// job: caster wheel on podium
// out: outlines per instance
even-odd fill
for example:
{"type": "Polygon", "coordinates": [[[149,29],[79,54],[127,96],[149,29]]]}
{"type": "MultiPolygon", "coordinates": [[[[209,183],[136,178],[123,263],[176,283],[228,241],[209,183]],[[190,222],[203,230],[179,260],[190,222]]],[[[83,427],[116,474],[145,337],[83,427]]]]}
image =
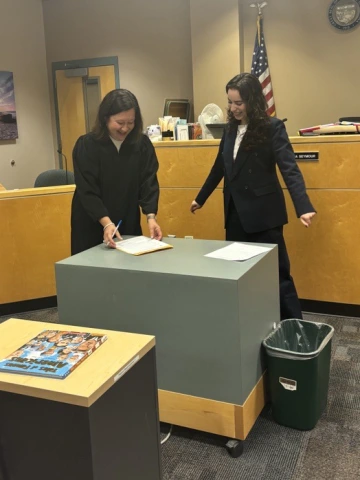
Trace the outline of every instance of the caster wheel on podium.
{"type": "Polygon", "coordinates": [[[231,457],[236,458],[237,458],[242,455],[244,446],[242,441],[241,440],[229,439],[225,446],[227,450],[231,457]]]}

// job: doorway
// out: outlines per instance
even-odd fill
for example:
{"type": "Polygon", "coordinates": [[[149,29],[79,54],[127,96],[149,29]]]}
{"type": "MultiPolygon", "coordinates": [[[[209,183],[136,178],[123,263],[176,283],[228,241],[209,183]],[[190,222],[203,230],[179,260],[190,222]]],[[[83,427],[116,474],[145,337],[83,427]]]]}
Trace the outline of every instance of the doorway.
{"type": "Polygon", "coordinates": [[[86,59],[63,62],[53,62],[52,68],[58,148],[60,168],[64,168],[73,171],[72,151],[78,137],[92,130],[95,120],[98,107],[104,96],[110,91],[116,88],[120,88],[118,62],[118,57],[102,57],[104,58],[86,59]]]}

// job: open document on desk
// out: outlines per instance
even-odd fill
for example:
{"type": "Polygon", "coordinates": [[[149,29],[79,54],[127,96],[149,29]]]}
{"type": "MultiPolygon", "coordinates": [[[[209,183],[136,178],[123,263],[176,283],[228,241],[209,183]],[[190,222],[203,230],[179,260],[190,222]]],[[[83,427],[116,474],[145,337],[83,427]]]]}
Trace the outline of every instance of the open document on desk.
{"type": "Polygon", "coordinates": [[[116,249],[120,250],[126,253],[134,255],[140,255],[157,251],[167,249],[173,248],[173,246],[161,241],[153,239],[143,236],[138,236],[126,240],[120,241],[116,243],[116,249]]]}
{"type": "Polygon", "coordinates": [[[232,244],[205,255],[207,257],[215,258],[219,259],[235,261],[244,261],[249,259],[253,257],[271,250],[271,247],[265,247],[254,245],[250,245],[243,243],[232,243],[232,244]]]}

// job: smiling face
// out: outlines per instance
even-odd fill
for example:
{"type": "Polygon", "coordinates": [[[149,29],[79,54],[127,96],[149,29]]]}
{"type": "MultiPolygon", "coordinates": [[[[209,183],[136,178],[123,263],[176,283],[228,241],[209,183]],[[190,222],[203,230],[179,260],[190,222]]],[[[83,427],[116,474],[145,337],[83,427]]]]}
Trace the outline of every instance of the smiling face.
{"type": "Polygon", "coordinates": [[[134,128],[135,124],[135,111],[132,107],[132,109],[110,116],[107,122],[107,127],[109,134],[114,140],[123,141],[127,136],[134,128]]]}
{"type": "Polygon", "coordinates": [[[248,124],[247,110],[246,105],[242,99],[238,90],[236,89],[229,89],[227,93],[228,95],[228,106],[235,119],[242,124],[248,124]]]}
{"type": "Polygon", "coordinates": [[[56,334],[50,337],[48,337],[48,341],[51,343],[56,343],[60,341],[62,337],[62,335],[63,334],[59,333],[57,334],[56,334]]]}
{"type": "Polygon", "coordinates": [[[64,353],[62,354],[66,354],[66,355],[72,352],[73,349],[68,347],[66,348],[64,348],[62,352],[64,353]]]}
{"type": "Polygon", "coordinates": [[[68,339],[63,339],[59,341],[56,345],[58,347],[62,347],[67,346],[70,342],[70,340],[68,339]]]}
{"type": "Polygon", "coordinates": [[[79,345],[76,350],[79,351],[86,351],[90,350],[94,348],[96,344],[96,341],[94,340],[88,340],[79,345]]]}

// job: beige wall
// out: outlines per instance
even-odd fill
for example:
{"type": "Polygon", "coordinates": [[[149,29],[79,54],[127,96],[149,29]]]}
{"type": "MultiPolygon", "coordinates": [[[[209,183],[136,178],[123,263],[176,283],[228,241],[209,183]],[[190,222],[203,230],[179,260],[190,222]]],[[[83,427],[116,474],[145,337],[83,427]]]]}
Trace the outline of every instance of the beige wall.
{"type": "Polygon", "coordinates": [[[227,104],[225,89],[226,82],[240,71],[240,42],[239,19],[239,9],[238,0],[217,1],[213,0],[190,0],[193,81],[194,93],[194,107],[196,120],[206,104],[214,103],[221,107],[225,115],[227,104]]]}
{"type": "MultiPolygon", "coordinates": [[[[14,142],[2,142],[0,146],[0,182],[8,188],[30,187],[39,172],[54,166],[55,129],[50,129],[49,97],[49,82],[46,78],[45,37],[48,67],[55,61],[108,56],[119,56],[121,86],[133,90],[141,104],[146,125],[157,121],[158,116],[162,114],[164,98],[168,96],[192,98],[194,89],[195,118],[207,103],[216,103],[224,109],[226,105],[225,84],[237,71],[250,69],[256,26],[256,10],[249,7],[249,0],[154,0],[150,1],[138,0],[43,0],[43,13],[40,0],[0,0],[1,17],[0,42],[0,69],[14,71],[16,99],[20,138],[14,142]],[[14,168],[9,164],[13,158],[17,164],[14,168]],[[43,14],[45,25],[44,37],[43,14]]],[[[302,127],[336,121],[340,116],[360,114],[357,80],[360,74],[360,62],[354,61],[355,48],[360,42],[360,26],[349,32],[340,32],[330,25],[327,16],[330,0],[272,0],[264,10],[265,32],[278,117],[288,117],[287,130],[292,136],[302,127]]],[[[50,106],[52,93],[50,88],[50,106]]]]}
{"type": "Polygon", "coordinates": [[[193,97],[191,54],[191,40],[189,6],[189,0],[176,1],[172,0],[59,0],[45,0],[43,4],[44,14],[47,57],[50,73],[52,62],[79,59],[113,56],[118,56],[120,75],[120,87],[130,89],[138,98],[143,114],[145,125],[158,122],[158,117],[163,115],[164,100],[166,97],[189,98],[193,97]]]}
{"type": "MultiPolygon", "coordinates": [[[[360,26],[351,31],[345,32],[337,30],[330,24],[327,15],[331,0],[270,0],[264,10],[264,24],[265,36],[273,85],[277,115],[280,118],[288,117],[287,128],[289,135],[296,135],[299,128],[337,121],[342,116],[360,116],[359,84],[360,66],[358,49],[360,44],[360,26]]],[[[241,0],[244,4],[243,13],[244,37],[244,52],[245,70],[250,71],[256,28],[256,9],[248,7],[249,1],[241,0]]]]}
{"type": "Polygon", "coordinates": [[[52,144],[52,132],[50,124],[50,109],[45,50],[44,33],[41,0],[0,0],[1,23],[0,30],[0,71],[13,71],[19,136],[15,141],[0,141],[0,181],[7,189],[20,188],[32,186],[36,177],[40,172],[54,167],[55,162],[52,144]],[[10,161],[15,159],[15,166],[11,167],[10,161]]]}
{"type": "MultiPolygon", "coordinates": [[[[338,121],[341,116],[360,116],[360,104],[357,79],[360,75],[360,61],[354,61],[357,45],[360,45],[360,26],[349,32],[341,32],[330,25],[328,17],[329,0],[270,0],[264,10],[264,29],[278,118],[288,118],[287,127],[289,135],[297,135],[299,128],[338,121]]],[[[195,118],[207,103],[216,103],[224,109],[226,105],[225,85],[230,78],[241,71],[250,71],[256,31],[257,9],[249,7],[251,0],[227,0],[223,3],[216,0],[190,0],[194,94],[195,118]]]]}

